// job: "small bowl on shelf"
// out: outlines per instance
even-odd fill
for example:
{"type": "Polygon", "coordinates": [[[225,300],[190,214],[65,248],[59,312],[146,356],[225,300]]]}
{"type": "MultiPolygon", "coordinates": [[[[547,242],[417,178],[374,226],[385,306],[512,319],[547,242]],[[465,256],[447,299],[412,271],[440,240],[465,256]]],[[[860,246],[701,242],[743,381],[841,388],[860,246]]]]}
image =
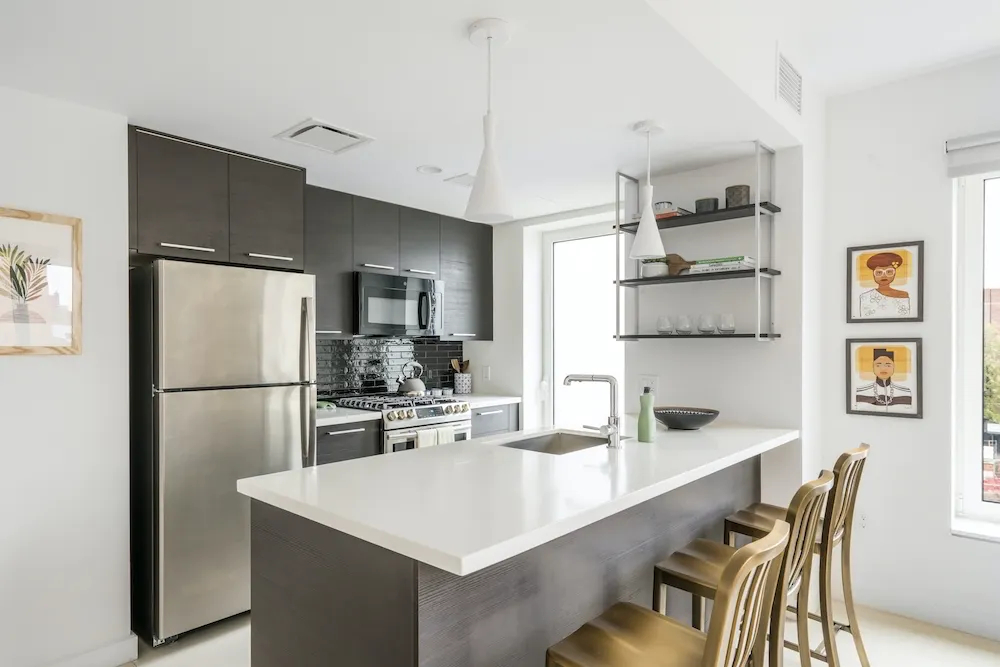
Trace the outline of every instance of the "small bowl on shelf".
{"type": "Polygon", "coordinates": [[[719,410],[688,407],[671,406],[653,407],[654,417],[669,429],[680,430],[697,430],[709,424],[716,419],[719,414],[719,410]]]}

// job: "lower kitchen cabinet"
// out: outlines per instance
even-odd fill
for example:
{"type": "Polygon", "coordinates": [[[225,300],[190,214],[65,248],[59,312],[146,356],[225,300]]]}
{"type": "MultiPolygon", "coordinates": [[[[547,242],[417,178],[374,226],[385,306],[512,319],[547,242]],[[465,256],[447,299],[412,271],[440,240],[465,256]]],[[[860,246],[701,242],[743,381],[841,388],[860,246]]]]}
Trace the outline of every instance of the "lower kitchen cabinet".
{"type": "Polygon", "coordinates": [[[472,438],[519,431],[519,404],[509,404],[487,407],[472,407],[472,438]]]}
{"type": "Polygon", "coordinates": [[[381,454],[383,441],[380,421],[370,421],[322,427],[317,427],[317,441],[316,464],[320,465],[381,454]]]}

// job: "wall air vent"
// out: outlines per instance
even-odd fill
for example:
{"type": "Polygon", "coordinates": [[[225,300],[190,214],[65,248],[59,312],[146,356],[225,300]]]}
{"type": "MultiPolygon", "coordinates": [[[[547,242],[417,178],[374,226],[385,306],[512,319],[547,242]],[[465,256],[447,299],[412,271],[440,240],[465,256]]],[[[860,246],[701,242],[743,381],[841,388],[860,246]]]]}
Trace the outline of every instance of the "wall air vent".
{"type": "Polygon", "coordinates": [[[785,101],[799,116],[802,112],[802,90],[803,80],[801,75],[782,54],[778,53],[776,84],[776,90],[777,98],[785,101]]]}
{"type": "Polygon", "coordinates": [[[460,175],[455,176],[444,179],[446,182],[463,187],[472,188],[475,182],[475,176],[469,173],[465,173],[460,175]]]}
{"type": "Polygon", "coordinates": [[[291,142],[312,147],[327,152],[337,154],[373,141],[373,138],[360,133],[336,127],[318,120],[310,118],[280,133],[276,137],[291,142]]]}

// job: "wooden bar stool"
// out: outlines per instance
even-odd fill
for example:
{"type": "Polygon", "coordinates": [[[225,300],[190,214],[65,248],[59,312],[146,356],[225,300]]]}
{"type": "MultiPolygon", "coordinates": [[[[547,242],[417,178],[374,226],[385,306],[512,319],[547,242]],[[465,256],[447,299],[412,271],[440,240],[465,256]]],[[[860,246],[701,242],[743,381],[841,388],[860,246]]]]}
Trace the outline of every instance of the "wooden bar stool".
{"type": "MultiPolygon", "coordinates": [[[[839,457],[834,467],[834,485],[819,531],[819,540],[813,548],[820,556],[820,615],[809,613],[808,618],[821,622],[824,643],[810,653],[812,657],[826,662],[833,667],[841,666],[835,639],[836,632],[845,630],[852,635],[862,667],[871,667],[862,639],[854,604],[851,577],[851,546],[855,506],[861,478],[870,447],[863,443],[859,448],[847,451],[839,457]],[[832,571],[834,547],[841,545],[841,559],[844,599],[848,621],[847,625],[833,620],[832,598],[832,571]]],[[[774,521],[785,517],[786,509],[777,506],[757,503],[728,517],[725,522],[725,532],[728,544],[734,545],[736,533],[758,538],[768,534],[774,521]]],[[[797,607],[788,609],[799,616],[799,645],[809,646],[807,623],[797,611],[802,608],[804,601],[800,600],[797,607]]],[[[785,642],[785,646],[802,652],[796,644],[785,642]]],[[[803,587],[807,589],[810,572],[806,571],[803,587]]]]}
{"type": "Polygon", "coordinates": [[[718,592],[707,635],[650,610],[631,603],[620,602],[604,612],[601,616],[585,624],[568,637],[548,649],[546,656],[546,667],[745,667],[757,642],[761,626],[769,616],[779,573],[778,559],[788,542],[789,525],[779,520],[767,536],[736,551],[724,568],[719,580],[718,592]]]}
{"type": "MultiPolygon", "coordinates": [[[[818,479],[804,484],[796,493],[783,518],[790,526],[789,542],[783,557],[770,618],[770,643],[769,660],[771,667],[780,667],[783,663],[785,608],[789,597],[796,596],[799,606],[808,609],[809,574],[817,531],[827,499],[834,482],[834,474],[825,470],[818,479]]],[[[666,607],[665,593],[668,586],[689,592],[693,599],[692,625],[698,629],[703,625],[704,600],[716,598],[722,571],[728,561],[736,551],[735,547],[703,539],[697,539],[655,566],[653,610],[665,613],[666,607]]],[[[761,633],[754,651],[756,667],[762,667],[765,634],[761,633]]],[[[805,646],[800,653],[803,667],[810,667],[808,650],[805,646]]],[[[808,621],[804,616],[800,619],[799,628],[808,621]]]]}

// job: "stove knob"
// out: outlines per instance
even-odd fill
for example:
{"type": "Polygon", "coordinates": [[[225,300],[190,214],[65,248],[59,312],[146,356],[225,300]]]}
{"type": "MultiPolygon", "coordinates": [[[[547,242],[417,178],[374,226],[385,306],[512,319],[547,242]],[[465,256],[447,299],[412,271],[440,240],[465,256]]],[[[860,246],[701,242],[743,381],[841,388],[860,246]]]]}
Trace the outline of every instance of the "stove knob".
{"type": "Polygon", "coordinates": [[[455,411],[454,410],[453,406],[449,405],[445,405],[447,406],[444,406],[443,410],[445,414],[451,414],[455,411]]]}
{"type": "Polygon", "coordinates": [[[414,409],[409,409],[406,414],[406,417],[412,419],[416,417],[416,413],[414,409]]]}
{"type": "Polygon", "coordinates": [[[392,421],[394,421],[397,417],[396,412],[394,411],[388,411],[386,415],[387,420],[392,421]]]}
{"type": "Polygon", "coordinates": [[[470,407],[468,404],[461,404],[460,409],[460,411],[464,413],[469,411],[470,407]]]}

